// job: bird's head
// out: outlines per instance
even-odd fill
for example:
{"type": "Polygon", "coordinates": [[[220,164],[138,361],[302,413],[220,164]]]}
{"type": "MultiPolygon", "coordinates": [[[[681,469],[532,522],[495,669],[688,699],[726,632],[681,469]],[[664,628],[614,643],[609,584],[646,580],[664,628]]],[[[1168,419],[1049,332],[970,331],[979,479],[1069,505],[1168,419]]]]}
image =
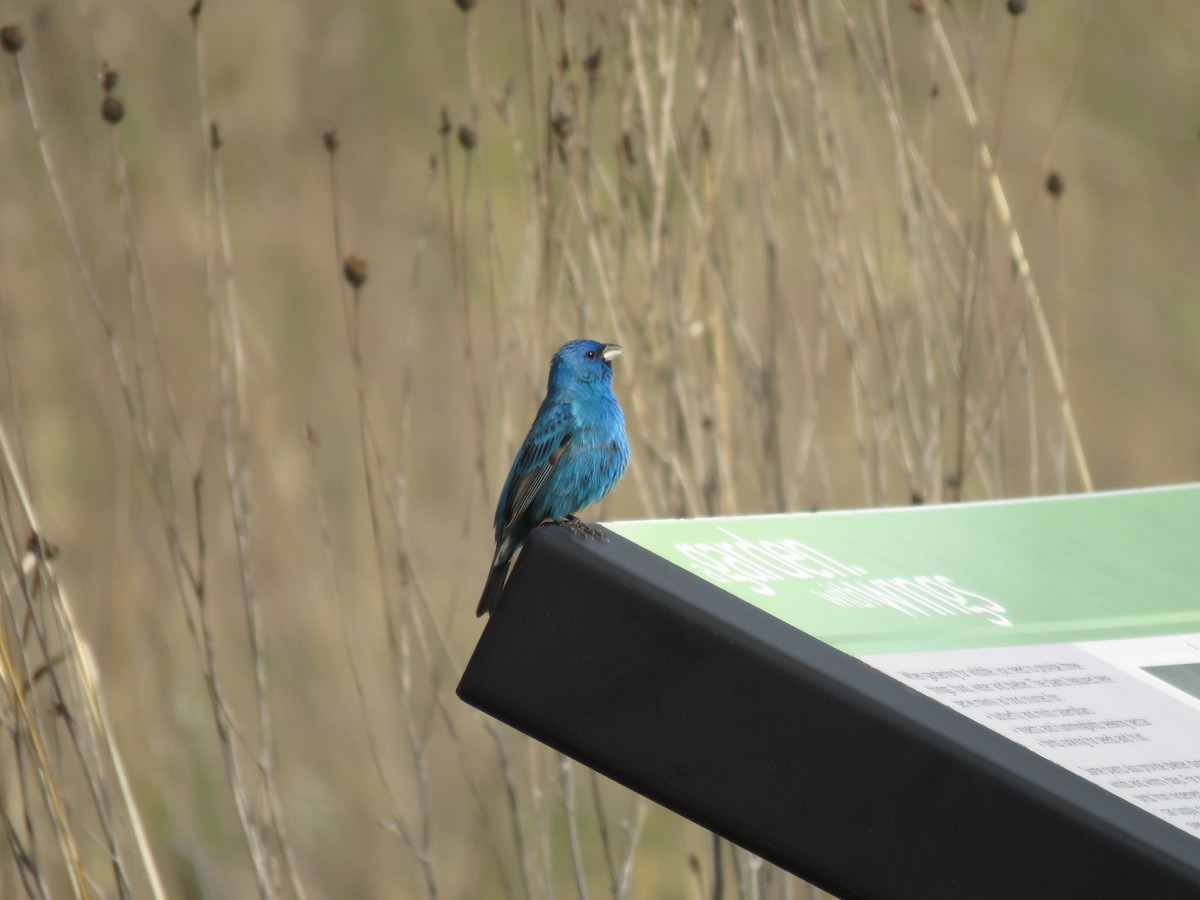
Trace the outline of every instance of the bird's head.
{"type": "Polygon", "coordinates": [[[564,344],[555,354],[551,362],[548,388],[552,390],[572,384],[593,382],[603,384],[610,384],[613,376],[612,361],[623,352],[621,345],[585,339],[577,339],[564,344]]]}

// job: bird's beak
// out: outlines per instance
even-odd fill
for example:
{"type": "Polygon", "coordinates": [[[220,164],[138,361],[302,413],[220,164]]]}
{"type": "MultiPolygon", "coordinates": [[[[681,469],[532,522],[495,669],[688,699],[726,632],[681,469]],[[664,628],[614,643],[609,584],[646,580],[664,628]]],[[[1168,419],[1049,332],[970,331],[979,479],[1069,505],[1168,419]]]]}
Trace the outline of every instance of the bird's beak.
{"type": "Polygon", "coordinates": [[[622,354],[623,350],[622,346],[615,344],[606,344],[601,353],[602,358],[607,362],[610,362],[614,359],[622,354]]]}

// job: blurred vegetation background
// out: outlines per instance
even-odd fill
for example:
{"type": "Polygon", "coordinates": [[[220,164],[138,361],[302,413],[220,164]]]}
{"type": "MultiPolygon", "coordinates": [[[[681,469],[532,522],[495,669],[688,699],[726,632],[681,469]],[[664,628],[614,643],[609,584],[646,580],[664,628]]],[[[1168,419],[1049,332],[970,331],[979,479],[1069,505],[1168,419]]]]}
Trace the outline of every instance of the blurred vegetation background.
{"type": "Polygon", "coordinates": [[[1200,469],[1200,53],[1200,5],[1184,3],[785,0],[558,2],[123,2],[4,0],[0,118],[0,524],[2,593],[0,798],[9,852],[0,864],[0,896],[809,897],[814,890],[462,707],[452,691],[481,624],[471,615],[490,559],[493,498],[540,397],[551,352],[579,334],[625,344],[617,376],[635,451],[630,476],[593,517],[683,516],[972,499],[1195,480],[1200,469]]]}

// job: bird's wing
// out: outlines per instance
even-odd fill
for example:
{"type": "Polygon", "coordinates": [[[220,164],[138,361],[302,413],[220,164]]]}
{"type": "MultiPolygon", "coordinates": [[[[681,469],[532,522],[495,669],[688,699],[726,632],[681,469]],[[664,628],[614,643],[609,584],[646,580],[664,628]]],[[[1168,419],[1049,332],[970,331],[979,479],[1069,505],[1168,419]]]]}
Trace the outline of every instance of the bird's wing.
{"type": "Polygon", "coordinates": [[[504,525],[521,520],[539,495],[551,474],[557,467],[571,440],[571,434],[567,426],[570,420],[569,412],[561,409],[545,419],[539,416],[514,462],[503,518],[504,525]]]}

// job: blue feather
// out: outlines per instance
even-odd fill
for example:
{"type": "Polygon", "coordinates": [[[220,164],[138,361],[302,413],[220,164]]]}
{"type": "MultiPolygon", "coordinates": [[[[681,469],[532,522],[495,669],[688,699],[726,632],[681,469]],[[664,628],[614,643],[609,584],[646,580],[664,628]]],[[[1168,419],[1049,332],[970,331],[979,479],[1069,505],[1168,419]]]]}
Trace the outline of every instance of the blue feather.
{"type": "Polygon", "coordinates": [[[493,611],[502,591],[512,557],[536,525],[569,517],[605,496],[623,476],[630,457],[623,413],[612,387],[613,373],[612,362],[622,351],[618,345],[576,339],[560,347],[551,361],[546,396],[512,465],[499,496],[494,521],[496,547],[488,577],[476,614],[493,611]]]}

